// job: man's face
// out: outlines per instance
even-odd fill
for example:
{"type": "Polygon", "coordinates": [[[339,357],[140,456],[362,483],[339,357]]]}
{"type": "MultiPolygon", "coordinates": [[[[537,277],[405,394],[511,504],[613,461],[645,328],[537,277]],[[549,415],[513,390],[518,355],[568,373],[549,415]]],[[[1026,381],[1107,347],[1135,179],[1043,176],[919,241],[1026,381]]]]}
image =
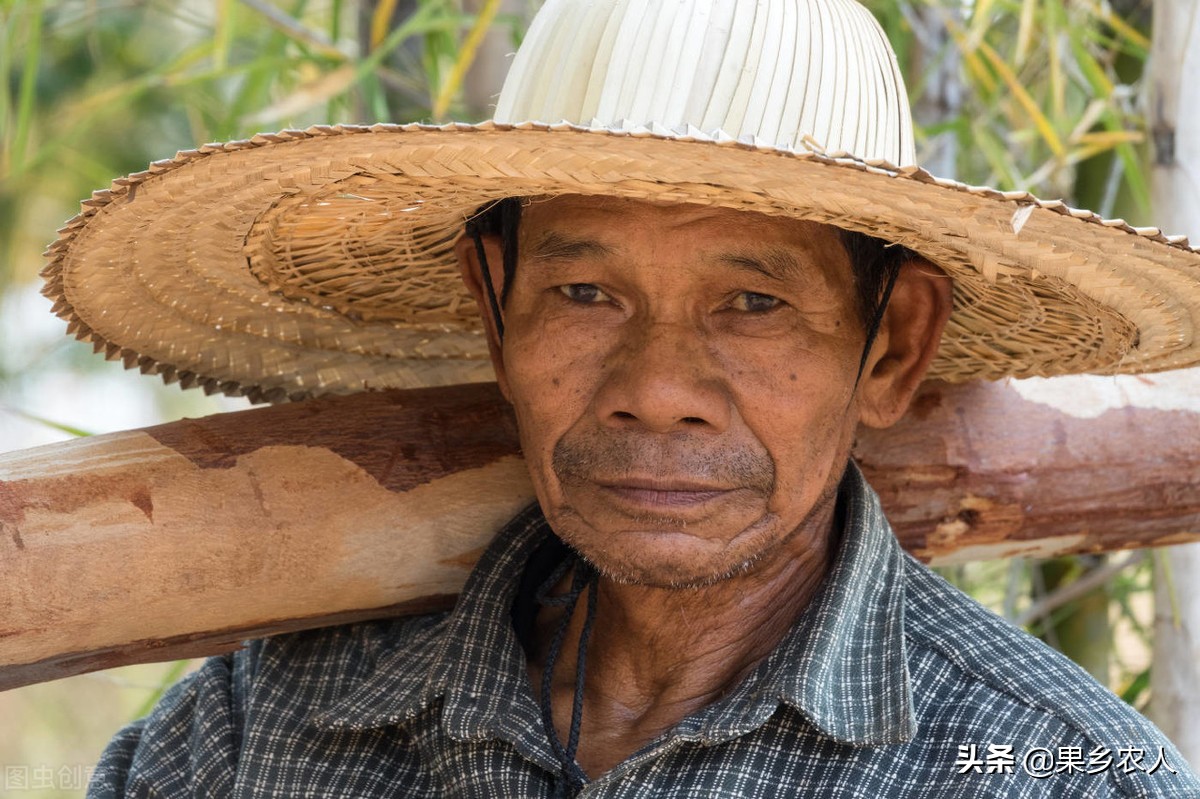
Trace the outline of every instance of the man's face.
{"type": "MultiPolygon", "coordinates": [[[[541,505],[553,529],[611,578],[659,587],[704,584],[738,572],[787,543],[828,533],[829,513],[859,417],[854,383],[865,335],[858,315],[851,267],[836,230],[827,226],[699,206],[662,206],[623,200],[565,197],[528,205],[520,223],[519,262],[504,310],[505,335],[497,371],[502,389],[515,408],[524,452],[541,505]],[[823,518],[825,529],[815,530],[806,521],[823,518]]],[[[494,270],[501,260],[497,244],[489,242],[489,262],[494,270]]]]}

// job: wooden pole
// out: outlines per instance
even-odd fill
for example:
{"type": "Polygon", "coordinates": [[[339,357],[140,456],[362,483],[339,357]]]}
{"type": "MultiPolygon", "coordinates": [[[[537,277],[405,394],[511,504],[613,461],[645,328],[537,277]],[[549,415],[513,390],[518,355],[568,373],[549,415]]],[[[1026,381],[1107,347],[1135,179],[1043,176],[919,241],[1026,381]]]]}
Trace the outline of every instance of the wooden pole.
{"type": "MultiPolygon", "coordinates": [[[[0,689],[118,665],[228,651],[240,640],[303,628],[449,607],[477,556],[496,530],[532,498],[512,416],[493,385],[369,393],[230,413],[0,455],[0,689]]],[[[924,560],[941,564],[1007,556],[1099,551],[1200,540],[1200,412],[1126,409],[1083,420],[1023,398],[1008,384],[930,385],[924,386],[907,418],[889,431],[863,431],[854,454],[880,495],[902,545],[924,560]]]]}

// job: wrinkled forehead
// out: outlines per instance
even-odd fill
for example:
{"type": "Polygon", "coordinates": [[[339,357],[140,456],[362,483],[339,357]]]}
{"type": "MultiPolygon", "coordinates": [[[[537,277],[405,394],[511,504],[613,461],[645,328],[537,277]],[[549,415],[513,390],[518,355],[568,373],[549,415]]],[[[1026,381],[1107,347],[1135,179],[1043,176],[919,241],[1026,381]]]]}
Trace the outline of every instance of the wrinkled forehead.
{"type": "Polygon", "coordinates": [[[787,251],[791,257],[828,266],[835,270],[847,270],[849,264],[840,229],[827,224],[698,204],[661,203],[602,196],[564,195],[551,198],[532,198],[526,201],[522,212],[519,239],[521,253],[531,254],[580,242],[600,244],[614,251],[667,240],[674,246],[694,247],[697,251],[706,250],[771,252],[787,251]]]}

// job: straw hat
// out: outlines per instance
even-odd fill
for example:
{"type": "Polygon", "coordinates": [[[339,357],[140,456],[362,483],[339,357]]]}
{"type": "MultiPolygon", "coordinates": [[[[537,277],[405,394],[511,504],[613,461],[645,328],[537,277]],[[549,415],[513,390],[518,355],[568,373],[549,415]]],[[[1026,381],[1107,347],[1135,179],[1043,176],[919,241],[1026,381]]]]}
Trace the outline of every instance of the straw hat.
{"type": "Polygon", "coordinates": [[[476,307],[461,284],[451,249],[469,215],[488,201],[508,196],[607,195],[661,202],[698,203],[823,222],[902,243],[938,264],[955,279],[955,308],[930,376],[956,381],[1006,376],[1157,371],[1200,363],[1200,254],[1185,241],[1016,192],[1005,193],[937,179],[915,166],[909,107],[894,56],[874,18],[852,0],[549,0],[533,22],[499,99],[494,121],[478,125],[319,126],[182,152],[95,194],[49,248],[45,291],[74,334],[111,358],[189,386],[271,400],[384,387],[408,387],[492,379],[476,307]]]}

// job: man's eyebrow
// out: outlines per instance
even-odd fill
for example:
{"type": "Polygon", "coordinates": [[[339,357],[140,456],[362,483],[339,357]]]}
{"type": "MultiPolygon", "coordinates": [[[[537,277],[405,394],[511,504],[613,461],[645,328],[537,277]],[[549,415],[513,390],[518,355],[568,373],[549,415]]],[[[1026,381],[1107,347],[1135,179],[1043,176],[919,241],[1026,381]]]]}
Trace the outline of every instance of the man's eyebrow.
{"type": "Polygon", "coordinates": [[[533,259],[575,259],[587,257],[595,257],[610,256],[614,254],[613,248],[594,239],[570,236],[559,232],[552,231],[542,236],[533,244],[530,254],[533,259]]]}
{"type": "Polygon", "coordinates": [[[779,248],[769,248],[753,253],[736,252],[724,253],[717,256],[715,260],[721,263],[757,273],[771,279],[781,281],[804,276],[805,271],[793,255],[787,251],[779,248]]]}

